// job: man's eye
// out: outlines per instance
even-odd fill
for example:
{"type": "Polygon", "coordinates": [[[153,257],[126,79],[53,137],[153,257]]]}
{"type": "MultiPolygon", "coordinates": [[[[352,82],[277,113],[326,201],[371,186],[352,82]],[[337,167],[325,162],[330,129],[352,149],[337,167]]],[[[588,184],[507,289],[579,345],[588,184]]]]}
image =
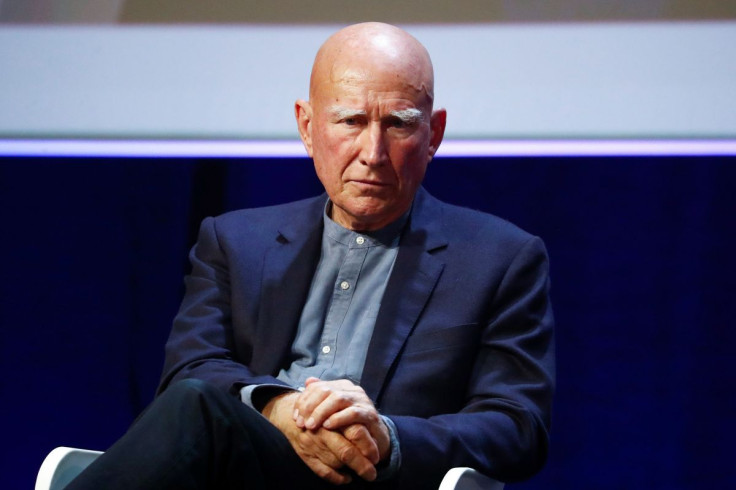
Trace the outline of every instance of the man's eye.
{"type": "Polygon", "coordinates": [[[409,127],[409,123],[400,118],[390,118],[388,121],[388,125],[393,128],[398,128],[400,129],[409,127]]]}
{"type": "Polygon", "coordinates": [[[359,124],[359,119],[355,117],[347,117],[349,118],[345,118],[342,120],[343,124],[345,124],[349,126],[353,126],[359,124]]]}

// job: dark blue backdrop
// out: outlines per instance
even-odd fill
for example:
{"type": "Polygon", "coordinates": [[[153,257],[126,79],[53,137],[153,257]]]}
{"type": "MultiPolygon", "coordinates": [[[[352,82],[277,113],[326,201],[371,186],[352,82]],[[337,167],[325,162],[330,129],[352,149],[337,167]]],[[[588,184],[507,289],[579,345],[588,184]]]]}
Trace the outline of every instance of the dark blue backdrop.
{"type": "MultiPolygon", "coordinates": [[[[736,488],[736,467],[733,463],[736,407],[735,380],[736,329],[730,316],[736,302],[736,157],[498,158],[438,159],[430,167],[425,186],[441,199],[495,213],[544,238],[551,254],[558,346],[558,383],[551,459],[542,474],[511,489],[736,488]]],[[[316,194],[320,188],[307,159],[3,158],[0,162],[0,249],[4,260],[0,274],[0,417],[4,431],[0,465],[4,488],[30,488],[44,455],[57,444],[105,450],[152,398],[162,363],[163,345],[183,291],[182,277],[187,268],[186,255],[202,217],[235,208],[271,204],[316,194]]]]}

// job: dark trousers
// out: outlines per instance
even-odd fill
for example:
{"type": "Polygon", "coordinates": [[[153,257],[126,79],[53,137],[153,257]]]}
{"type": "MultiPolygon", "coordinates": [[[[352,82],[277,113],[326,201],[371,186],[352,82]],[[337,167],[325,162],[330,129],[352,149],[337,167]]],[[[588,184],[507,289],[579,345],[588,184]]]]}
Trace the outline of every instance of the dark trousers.
{"type": "Polygon", "coordinates": [[[186,380],[169,387],[146,411],[122,438],[102,455],[68,486],[68,490],[95,489],[322,489],[335,487],[319,479],[298,457],[283,434],[258,413],[245,405],[238,399],[201,381],[186,380]]]}

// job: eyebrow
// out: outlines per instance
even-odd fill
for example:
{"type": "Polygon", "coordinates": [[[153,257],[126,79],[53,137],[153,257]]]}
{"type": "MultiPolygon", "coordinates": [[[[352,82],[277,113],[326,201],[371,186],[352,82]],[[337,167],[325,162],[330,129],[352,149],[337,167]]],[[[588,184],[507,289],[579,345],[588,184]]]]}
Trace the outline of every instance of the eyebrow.
{"type": "MultiPolygon", "coordinates": [[[[421,110],[414,108],[409,108],[405,109],[392,111],[388,114],[392,117],[396,117],[406,124],[414,124],[420,121],[423,117],[423,113],[421,110]]],[[[339,120],[352,117],[365,116],[367,115],[366,111],[337,106],[330,109],[330,114],[335,118],[339,120]]]]}
{"type": "Polygon", "coordinates": [[[423,113],[421,110],[414,108],[409,108],[401,110],[395,111],[391,111],[390,115],[399,119],[406,124],[415,124],[419,122],[423,117],[423,113]]]}
{"type": "Polygon", "coordinates": [[[336,106],[331,108],[329,112],[335,118],[339,120],[343,119],[348,118],[367,115],[366,111],[362,110],[351,109],[349,108],[336,106]]]}

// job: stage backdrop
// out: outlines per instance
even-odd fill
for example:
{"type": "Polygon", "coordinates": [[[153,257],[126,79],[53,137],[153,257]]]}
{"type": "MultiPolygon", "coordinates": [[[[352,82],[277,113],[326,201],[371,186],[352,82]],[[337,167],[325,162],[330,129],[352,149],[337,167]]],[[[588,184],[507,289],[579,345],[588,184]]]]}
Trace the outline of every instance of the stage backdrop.
{"type": "MultiPolygon", "coordinates": [[[[540,475],[526,483],[509,485],[508,489],[736,488],[736,470],[732,460],[736,409],[733,312],[736,270],[736,157],[674,157],[440,158],[431,164],[425,186],[439,198],[497,214],[544,238],[550,251],[557,328],[558,380],[550,462],[540,475]]],[[[5,261],[0,274],[0,387],[3,446],[0,467],[4,488],[30,488],[44,455],[58,444],[103,450],[116,440],[152,398],[162,364],[163,346],[183,291],[182,278],[188,268],[186,256],[202,217],[235,208],[266,205],[314,195],[320,188],[307,159],[19,158],[0,159],[0,251],[5,261]]]]}

